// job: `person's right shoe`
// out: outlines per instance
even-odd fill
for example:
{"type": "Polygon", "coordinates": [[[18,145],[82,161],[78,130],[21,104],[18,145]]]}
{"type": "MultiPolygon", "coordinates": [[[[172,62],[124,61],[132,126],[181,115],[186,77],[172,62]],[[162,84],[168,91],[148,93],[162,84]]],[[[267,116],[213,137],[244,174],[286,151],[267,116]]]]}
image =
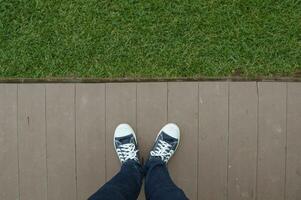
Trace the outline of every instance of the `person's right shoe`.
{"type": "Polygon", "coordinates": [[[172,123],[168,123],[162,128],[158,134],[153,147],[151,151],[150,150],[150,155],[149,160],[154,158],[158,158],[162,160],[163,162],[167,163],[172,156],[175,152],[179,144],[180,138],[180,132],[179,128],[176,124],[172,123]]]}

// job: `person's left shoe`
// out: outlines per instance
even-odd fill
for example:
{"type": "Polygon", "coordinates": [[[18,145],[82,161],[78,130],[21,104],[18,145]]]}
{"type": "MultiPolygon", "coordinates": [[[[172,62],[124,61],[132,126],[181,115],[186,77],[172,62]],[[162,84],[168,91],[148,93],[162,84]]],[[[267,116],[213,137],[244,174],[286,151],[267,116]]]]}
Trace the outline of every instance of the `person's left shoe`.
{"type": "Polygon", "coordinates": [[[137,141],[136,136],[133,130],[130,125],[126,124],[119,124],[115,130],[114,137],[114,146],[119,159],[122,164],[129,160],[133,160],[139,163],[140,163],[139,158],[137,141]]]}
{"type": "Polygon", "coordinates": [[[176,124],[172,123],[168,123],[160,130],[155,141],[155,143],[151,151],[150,152],[149,160],[156,158],[161,160],[165,163],[167,164],[170,158],[172,157],[176,150],[179,144],[180,140],[180,130],[178,126],[176,124]]]}

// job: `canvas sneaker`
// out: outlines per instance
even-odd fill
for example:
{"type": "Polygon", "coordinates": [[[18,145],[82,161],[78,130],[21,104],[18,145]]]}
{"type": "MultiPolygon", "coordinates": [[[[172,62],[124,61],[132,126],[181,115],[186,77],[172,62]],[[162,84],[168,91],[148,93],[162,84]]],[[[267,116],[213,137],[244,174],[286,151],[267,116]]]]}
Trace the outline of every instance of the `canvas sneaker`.
{"type": "Polygon", "coordinates": [[[156,158],[160,158],[163,162],[167,163],[172,156],[175,152],[179,144],[180,138],[180,131],[178,126],[177,125],[173,123],[169,123],[164,126],[160,131],[157,136],[155,143],[151,151],[150,150],[150,155],[149,159],[156,158]]]}
{"type": "Polygon", "coordinates": [[[126,124],[119,124],[115,130],[114,137],[114,146],[119,159],[122,164],[129,160],[133,160],[139,163],[139,158],[137,141],[136,136],[133,130],[130,125],[126,124]]]}

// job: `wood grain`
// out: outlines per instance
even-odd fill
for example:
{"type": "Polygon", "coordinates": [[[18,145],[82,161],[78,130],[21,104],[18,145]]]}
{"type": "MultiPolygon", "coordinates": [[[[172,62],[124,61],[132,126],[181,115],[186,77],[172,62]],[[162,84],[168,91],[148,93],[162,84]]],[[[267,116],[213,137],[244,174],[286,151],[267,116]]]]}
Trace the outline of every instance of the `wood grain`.
{"type": "Polygon", "coordinates": [[[101,186],[105,183],[105,84],[77,84],[76,87],[76,150],[77,172],[77,200],[85,200],[101,186]]]}
{"type": "Polygon", "coordinates": [[[227,159],[228,137],[228,83],[224,82],[203,82],[199,84],[199,138],[198,177],[198,199],[214,200],[217,199],[221,200],[226,199],[227,175],[227,159]]]}
{"type": "Polygon", "coordinates": [[[46,131],[45,102],[45,85],[30,84],[19,85],[18,94],[18,124],[19,146],[20,190],[20,199],[25,200],[47,200],[47,177],[46,154],[46,131]]]}
{"type": "Polygon", "coordinates": [[[46,98],[47,142],[47,157],[48,179],[48,200],[67,199],[76,199],[76,182],[75,137],[75,106],[74,102],[75,96],[75,88],[74,84],[48,84],[46,87],[46,98]]]}

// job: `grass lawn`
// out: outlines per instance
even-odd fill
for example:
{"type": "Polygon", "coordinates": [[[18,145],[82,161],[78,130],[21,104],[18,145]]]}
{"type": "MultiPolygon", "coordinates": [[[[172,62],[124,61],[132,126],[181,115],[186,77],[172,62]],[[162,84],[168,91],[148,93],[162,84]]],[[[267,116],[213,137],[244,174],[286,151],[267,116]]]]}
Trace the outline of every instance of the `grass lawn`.
{"type": "Polygon", "coordinates": [[[186,77],[239,75],[245,77],[268,76],[289,76],[301,71],[301,0],[193,0],[189,1],[129,0],[116,1],[98,0],[6,0],[0,0],[0,77],[26,77],[30,78],[57,77],[96,77],[105,78],[128,77],[186,77]]]}

